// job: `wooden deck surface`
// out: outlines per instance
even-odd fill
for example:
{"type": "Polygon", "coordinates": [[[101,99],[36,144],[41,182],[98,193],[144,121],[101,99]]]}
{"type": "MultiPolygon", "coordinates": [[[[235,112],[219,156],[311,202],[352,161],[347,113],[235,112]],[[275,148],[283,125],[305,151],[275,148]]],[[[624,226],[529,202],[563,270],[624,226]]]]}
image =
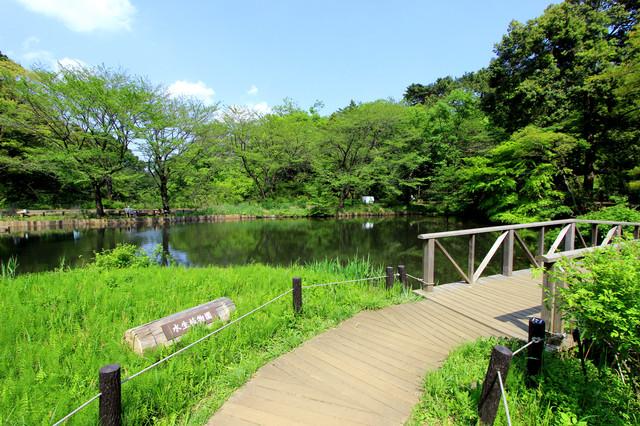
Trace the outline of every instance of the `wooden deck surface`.
{"type": "Polygon", "coordinates": [[[249,382],[233,394],[209,421],[207,425],[392,425],[404,423],[419,399],[423,377],[427,371],[438,368],[451,350],[462,343],[483,336],[507,336],[527,340],[527,317],[540,315],[541,291],[539,280],[533,280],[528,271],[518,271],[511,277],[498,276],[483,278],[473,285],[458,283],[436,286],[434,292],[422,294],[428,298],[419,302],[393,306],[381,310],[362,312],[262,367],[249,382]]]}

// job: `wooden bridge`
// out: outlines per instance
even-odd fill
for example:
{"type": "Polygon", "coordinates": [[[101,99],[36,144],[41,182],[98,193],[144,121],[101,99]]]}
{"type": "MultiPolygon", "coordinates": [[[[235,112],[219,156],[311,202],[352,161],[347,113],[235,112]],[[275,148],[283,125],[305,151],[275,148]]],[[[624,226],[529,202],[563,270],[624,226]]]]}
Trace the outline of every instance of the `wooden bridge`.
{"type": "MultiPolygon", "coordinates": [[[[516,241],[534,266],[544,265],[550,268],[559,256],[566,255],[575,257],[598,246],[605,245],[630,226],[636,239],[640,223],[564,220],[529,224],[492,227],[419,235],[424,241],[424,270],[423,289],[417,290],[426,300],[361,313],[262,367],[248,383],[232,395],[210,420],[208,425],[374,425],[403,424],[420,397],[422,379],[426,372],[438,368],[451,350],[462,343],[486,336],[504,336],[526,340],[528,317],[544,314],[551,325],[562,326],[553,308],[542,310],[541,279],[533,279],[528,270],[514,271],[514,249],[516,241]],[[435,249],[439,248],[460,274],[464,281],[447,284],[435,285],[435,249]],[[440,239],[449,237],[465,237],[469,239],[469,254],[465,272],[449,254],[440,239]],[[475,241],[477,234],[498,233],[497,239],[477,266],[475,259],[475,241]],[[488,264],[502,246],[502,275],[481,276],[488,264]],[[518,232],[525,229],[538,231],[536,256],[518,232]],[[545,251],[545,232],[554,227],[560,228],[549,248],[545,251]],[[586,247],[575,249],[576,239],[586,247]],[[585,225],[588,229],[589,245],[585,239],[585,225]],[[608,226],[607,232],[600,232],[599,227],[608,226]],[[564,252],[557,252],[562,243],[564,252]]],[[[545,286],[553,293],[556,285],[545,278],[545,286]]]]}

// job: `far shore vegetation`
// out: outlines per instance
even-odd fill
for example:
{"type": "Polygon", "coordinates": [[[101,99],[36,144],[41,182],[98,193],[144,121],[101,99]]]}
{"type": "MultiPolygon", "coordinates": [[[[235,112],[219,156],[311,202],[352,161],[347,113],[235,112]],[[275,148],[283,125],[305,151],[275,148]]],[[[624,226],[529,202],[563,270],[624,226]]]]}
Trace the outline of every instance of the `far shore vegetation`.
{"type": "Polygon", "coordinates": [[[205,105],[191,98],[172,98],[165,87],[153,85],[144,78],[108,66],[26,70],[0,52],[0,210],[14,210],[71,207],[93,210],[96,217],[104,217],[106,209],[156,209],[167,214],[181,207],[227,213],[315,216],[331,215],[360,206],[362,196],[374,196],[376,204],[392,210],[415,210],[433,214],[465,216],[496,222],[520,222],[583,215],[615,197],[625,197],[634,205],[640,201],[640,116],[638,84],[640,77],[640,36],[637,7],[631,2],[614,1],[596,2],[569,0],[549,6],[542,15],[525,23],[512,22],[495,46],[495,57],[486,67],[458,76],[444,75],[432,82],[416,82],[406,87],[401,100],[352,101],[332,113],[323,111],[322,102],[302,107],[289,98],[265,114],[233,105],[205,105]]]}

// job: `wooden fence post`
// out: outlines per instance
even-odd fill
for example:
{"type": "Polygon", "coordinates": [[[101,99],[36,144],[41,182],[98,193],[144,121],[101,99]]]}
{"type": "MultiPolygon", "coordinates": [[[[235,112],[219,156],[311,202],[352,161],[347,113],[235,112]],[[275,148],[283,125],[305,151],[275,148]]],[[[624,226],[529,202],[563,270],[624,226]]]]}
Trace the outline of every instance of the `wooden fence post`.
{"type": "Polygon", "coordinates": [[[564,241],[564,251],[567,251],[574,250],[575,246],[575,245],[576,223],[571,223],[569,228],[565,236],[564,241]]]}
{"type": "Polygon", "coordinates": [[[550,272],[553,267],[553,263],[543,262],[543,271],[542,294],[542,301],[541,311],[542,319],[545,323],[546,331],[551,332],[550,325],[551,327],[555,290],[553,281],[550,276],[550,272]]]}
{"type": "Polygon", "coordinates": [[[473,284],[475,282],[473,277],[475,272],[475,252],[476,234],[472,234],[469,238],[468,247],[468,257],[467,272],[467,276],[469,280],[469,284],[473,284]]]}
{"type": "Polygon", "coordinates": [[[489,366],[483,383],[482,390],[478,406],[478,413],[482,424],[493,425],[501,399],[501,391],[498,376],[499,371],[504,385],[505,384],[511,361],[513,354],[511,350],[501,345],[495,345],[492,351],[489,366]]]}
{"type": "Polygon", "coordinates": [[[543,225],[540,229],[538,236],[537,253],[536,251],[537,256],[542,256],[545,252],[545,228],[543,225]]]}
{"type": "Polygon", "coordinates": [[[423,265],[423,290],[428,292],[433,291],[435,281],[434,277],[435,251],[435,239],[429,239],[424,242],[423,265]]]}
{"type": "Polygon", "coordinates": [[[542,362],[542,356],[544,348],[545,330],[545,322],[542,318],[529,317],[528,338],[528,342],[531,342],[534,338],[541,339],[536,343],[532,343],[527,350],[528,357],[527,358],[527,384],[530,386],[534,384],[532,378],[540,373],[542,362]]]}
{"type": "Polygon", "coordinates": [[[394,281],[395,280],[394,273],[394,268],[391,266],[387,266],[386,269],[386,288],[389,289],[393,287],[394,281]]]}
{"type": "Polygon", "coordinates": [[[636,239],[640,239],[640,226],[634,226],[633,234],[633,238],[636,239]]]}
{"type": "Polygon", "coordinates": [[[398,265],[397,267],[398,275],[398,279],[404,287],[408,286],[408,280],[406,270],[404,265],[398,265]]]}
{"type": "Polygon", "coordinates": [[[99,371],[99,387],[101,394],[99,401],[99,420],[101,426],[120,426],[122,422],[121,387],[121,370],[119,364],[110,364],[102,367],[99,371]]]}
{"type": "Polygon", "coordinates": [[[593,247],[596,247],[598,244],[598,224],[592,224],[591,227],[591,243],[593,247]]]}
{"type": "Polygon", "coordinates": [[[299,277],[294,277],[292,281],[292,285],[293,291],[292,290],[293,305],[293,309],[295,314],[300,314],[302,311],[302,279],[299,277]]]}
{"type": "Polygon", "coordinates": [[[514,246],[515,235],[514,237],[515,230],[509,230],[505,239],[503,243],[503,255],[502,270],[502,274],[506,276],[511,276],[513,272],[514,246]]]}

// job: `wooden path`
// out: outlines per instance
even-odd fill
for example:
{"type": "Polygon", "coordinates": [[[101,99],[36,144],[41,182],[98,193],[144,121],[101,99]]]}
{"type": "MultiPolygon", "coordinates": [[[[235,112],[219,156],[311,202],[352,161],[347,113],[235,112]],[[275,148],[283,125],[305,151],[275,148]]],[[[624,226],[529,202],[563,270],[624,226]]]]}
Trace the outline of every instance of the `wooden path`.
{"type": "Polygon", "coordinates": [[[427,371],[439,368],[451,350],[462,343],[483,336],[507,336],[527,340],[527,317],[540,315],[541,291],[539,280],[533,280],[528,271],[518,271],[512,277],[498,276],[482,278],[474,285],[455,283],[437,286],[432,293],[424,293],[426,300],[361,313],[262,367],[248,383],[233,394],[209,421],[208,425],[394,425],[404,423],[419,399],[423,378],[427,371]]]}

